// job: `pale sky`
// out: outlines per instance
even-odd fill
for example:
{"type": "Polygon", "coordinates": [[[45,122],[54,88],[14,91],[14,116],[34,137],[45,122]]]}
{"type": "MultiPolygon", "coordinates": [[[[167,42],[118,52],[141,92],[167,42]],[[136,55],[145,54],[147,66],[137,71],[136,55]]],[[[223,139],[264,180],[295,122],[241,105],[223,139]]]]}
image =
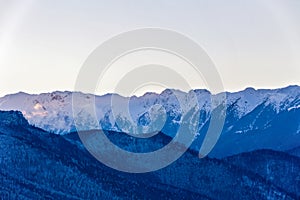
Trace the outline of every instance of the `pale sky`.
{"type": "MultiPolygon", "coordinates": [[[[249,1],[237,0],[213,0],[209,1],[199,0],[191,0],[183,1],[175,0],[161,1],[141,0],[84,1],[74,0],[70,1],[50,0],[27,0],[13,1],[0,0],[0,96],[21,91],[32,93],[50,92],[57,90],[74,90],[75,81],[80,68],[88,56],[98,45],[117,34],[134,29],[146,27],[159,27],[177,31],[191,38],[204,48],[217,67],[226,91],[234,91],[241,90],[247,87],[262,88],[275,88],[290,85],[300,84],[300,0],[253,0],[249,1]]],[[[204,88],[203,84],[195,87],[204,88]]],[[[108,86],[107,92],[111,92],[108,86]]]]}

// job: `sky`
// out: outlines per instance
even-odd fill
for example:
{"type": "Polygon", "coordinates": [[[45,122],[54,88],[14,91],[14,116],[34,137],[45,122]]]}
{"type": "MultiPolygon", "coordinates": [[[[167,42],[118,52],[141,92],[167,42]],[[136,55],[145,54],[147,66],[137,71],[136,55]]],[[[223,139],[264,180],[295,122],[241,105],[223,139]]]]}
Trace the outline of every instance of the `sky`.
{"type": "MultiPolygon", "coordinates": [[[[149,27],[156,27],[173,30],[185,35],[197,42],[206,52],[215,64],[223,83],[224,89],[228,91],[239,91],[247,87],[262,88],[273,88],[284,87],[288,85],[300,85],[300,0],[254,0],[250,1],[234,0],[213,0],[209,1],[199,0],[180,1],[176,0],[164,0],[158,1],[144,0],[128,1],[130,0],[92,1],[27,0],[11,1],[0,0],[0,96],[21,91],[29,93],[49,92],[59,90],[74,90],[74,85],[79,72],[86,59],[95,48],[117,34],[135,29],[149,27]]],[[[104,84],[101,93],[113,92],[108,81],[114,79],[114,74],[107,74],[108,82],[104,84]]],[[[139,92],[160,90],[161,86],[149,85],[139,92]]],[[[206,88],[200,80],[198,85],[194,83],[193,88],[206,88]]]]}

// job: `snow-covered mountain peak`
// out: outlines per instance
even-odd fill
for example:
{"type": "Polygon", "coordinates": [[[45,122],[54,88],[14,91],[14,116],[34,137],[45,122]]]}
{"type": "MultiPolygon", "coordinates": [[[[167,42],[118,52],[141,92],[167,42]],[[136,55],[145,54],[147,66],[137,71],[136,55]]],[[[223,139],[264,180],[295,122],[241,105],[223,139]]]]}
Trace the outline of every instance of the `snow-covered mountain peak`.
{"type": "MultiPolygon", "coordinates": [[[[109,94],[101,96],[97,96],[90,94],[85,94],[80,92],[58,91],[50,93],[46,93],[30,95],[22,92],[5,96],[0,99],[0,110],[17,110],[21,111],[28,121],[36,126],[58,134],[75,131],[73,116],[73,105],[80,113],[91,113],[82,115],[82,123],[86,125],[86,129],[93,128],[90,123],[92,115],[90,107],[95,108],[96,115],[99,122],[100,127],[110,130],[115,130],[120,131],[120,127],[115,123],[128,124],[128,131],[132,125],[140,125],[145,128],[149,124],[157,119],[161,115],[165,115],[167,124],[165,130],[176,130],[182,118],[182,112],[186,112],[193,107],[197,107],[200,111],[202,125],[207,121],[210,116],[212,106],[211,102],[212,96],[208,90],[202,89],[193,90],[187,93],[177,90],[166,89],[161,94],[153,93],[147,93],[142,96],[125,97],[115,94],[109,94]],[[74,95],[79,98],[74,103],[74,95]]],[[[270,106],[278,113],[285,110],[299,109],[300,101],[300,86],[290,86],[285,88],[269,90],[270,89],[258,89],[248,88],[242,91],[230,93],[226,92],[228,112],[234,112],[237,119],[240,119],[253,111],[260,105],[270,106]]],[[[155,130],[152,127],[151,131],[155,130]]]]}

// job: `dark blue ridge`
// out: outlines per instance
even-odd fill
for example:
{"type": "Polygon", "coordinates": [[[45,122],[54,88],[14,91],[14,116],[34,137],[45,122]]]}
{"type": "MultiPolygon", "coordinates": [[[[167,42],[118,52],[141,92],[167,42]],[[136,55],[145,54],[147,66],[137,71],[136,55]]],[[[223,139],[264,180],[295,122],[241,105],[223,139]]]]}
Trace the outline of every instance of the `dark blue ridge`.
{"type": "MultiPolygon", "coordinates": [[[[194,151],[188,151],[179,159],[167,167],[157,171],[141,174],[133,174],[117,171],[106,166],[98,161],[87,152],[81,143],[77,133],[71,133],[67,135],[55,135],[26,124],[22,115],[18,112],[1,112],[0,135],[0,147],[1,151],[0,158],[0,195],[2,199],[111,199],[115,198],[126,199],[265,199],[269,198],[278,199],[296,199],[300,197],[298,176],[300,167],[300,159],[283,152],[262,150],[240,154],[223,159],[209,158],[199,159],[194,151]],[[267,165],[268,172],[264,171],[267,165]],[[17,123],[9,122],[10,119],[17,123]]],[[[132,143],[127,143],[128,138],[127,134],[111,132],[112,141],[121,143],[122,147],[131,149],[132,143]]],[[[149,140],[148,146],[155,145],[159,146],[168,143],[170,139],[162,134],[158,134],[149,140]]],[[[145,139],[142,144],[147,145],[145,139]]]]}

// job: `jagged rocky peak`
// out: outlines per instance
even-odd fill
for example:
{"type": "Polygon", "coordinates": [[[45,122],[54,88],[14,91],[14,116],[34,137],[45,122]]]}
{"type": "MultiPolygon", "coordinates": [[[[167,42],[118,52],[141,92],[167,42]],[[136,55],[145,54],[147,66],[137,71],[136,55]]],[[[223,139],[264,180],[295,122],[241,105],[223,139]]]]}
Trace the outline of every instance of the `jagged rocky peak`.
{"type": "Polygon", "coordinates": [[[29,125],[28,121],[24,118],[23,114],[19,111],[15,111],[11,110],[13,111],[0,111],[0,126],[6,125],[13,126],[27,126],[29,125]]]}

